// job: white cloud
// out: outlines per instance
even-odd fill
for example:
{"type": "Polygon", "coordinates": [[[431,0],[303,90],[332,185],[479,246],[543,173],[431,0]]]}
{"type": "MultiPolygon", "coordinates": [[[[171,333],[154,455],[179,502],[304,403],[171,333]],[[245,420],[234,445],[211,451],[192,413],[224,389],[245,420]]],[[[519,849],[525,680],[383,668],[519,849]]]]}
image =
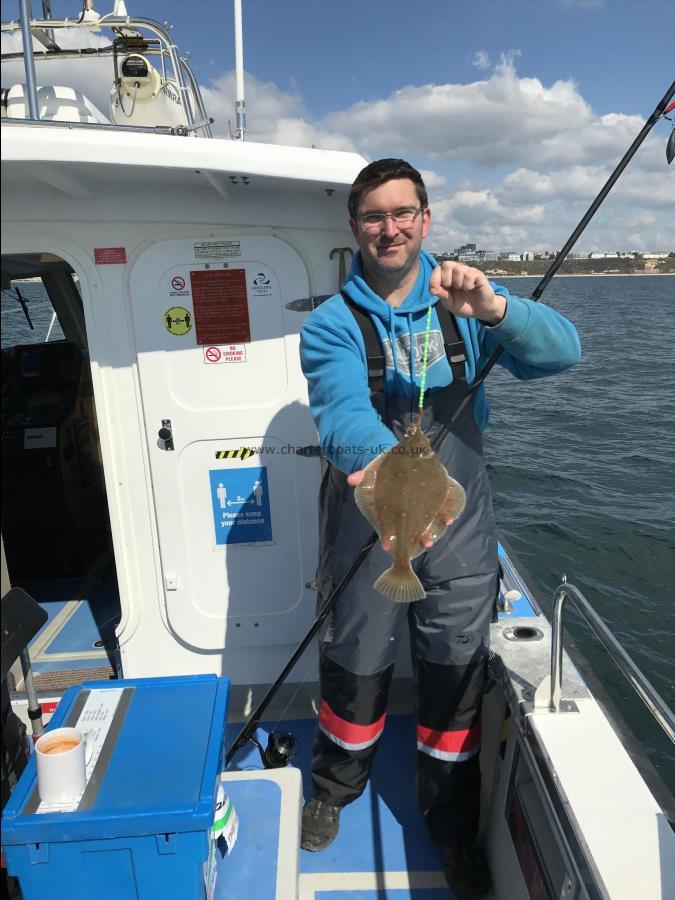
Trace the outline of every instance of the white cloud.
{"type": "Polygon", "coordinates": [[[530,156],[542,144],[578,130],[594,121],[592,111],[571,81],[558,81],[548,88],[537,78],[518,78],[514,64],[515,50],[500,61],[488,79],[467,84],[405,86],[386,99],[368,103],[360,102],[347,109],[327,116],[323,123],[333,130],[352,135],[355,142],[370,154],[395,145],[402,154],[417,154],[422,146],[426,155],[433,159],[461,159],[488,166],[517,163],[530,156]]]}
{"type": "MultiPolygon", "coordinates": [[[[58,28],[57,43],[64,49],[91,48],[98,48],[109,46],[111,41],[101,33],[77,28],[58,28]]],[[[23,43],[20,28],[9,32],[1,32],[1,49],[3,54],[23,51],[23,43]]],[[[36,54],[47,52],[43,44],[33,38],[33,48],[36,54]]]]}
{"type": "MultiPolygon", "coordinates": [[[[501,183],[495,190],[495,194],[505,206],[515,206],[540,201],[563,200],[590,203],[596,197],[611,175],[613,169],[608,166],[572,166],[552,173],[520,168],[504,177],[501,183]]],[[[638,166],[625,171],[616,183],[607,202],[624,204],[630,206],[647,206],[651,208],[675,209],[675,179],[669,178],[663,161],[658,172],[638,166]]]]}
{"type": "MultiPolygon", "coordinates": [[[[284,92],[271,82],[262,82],[247,73],[245,77],[245,92],[247,108],[247,139],[260,142],[348,151],[355,150],[353,141],[346,134],[332,132],[309,121],[301,96],[284,92]]],[[[215,119],[213,131],[215,137],[229,137],[228,119],[233,130],[235,126],[235,81],[233,72],[227,72],[213,82],[211,86],[201,88],[207,113],[215,119]]]]}
{"type": "Polygon", "coordinates": [[[447,178],[432,170],[420,168],[419,170],[429,193],[442,189],[447,185],[447,178]]]}
{"type": "Polygon", "coordinates": [[[483,50],[480,50],[475,53],[472,63],[477,69],[484,70],[490,68],[490,60],[487,51],[483,50]]]}
{"type": "Polygon", "coordinates": [[[492,190],[487,189],[478,191],[460,190],[446,200],[448,207],[452,212],[452,216],[459,222],[465,225],[473,225],[488,221],[495,223],[536,223],[541,222],[545,214],[545,207],[541,205],[524,205],[516,207],[506,207],[502,205],[492,190]]]}

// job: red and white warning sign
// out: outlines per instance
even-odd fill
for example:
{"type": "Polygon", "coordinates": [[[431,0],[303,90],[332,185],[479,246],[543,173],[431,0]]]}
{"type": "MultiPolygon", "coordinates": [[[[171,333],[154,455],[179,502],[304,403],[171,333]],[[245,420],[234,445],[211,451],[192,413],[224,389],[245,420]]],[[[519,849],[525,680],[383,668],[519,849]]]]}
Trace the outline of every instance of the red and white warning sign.
{"type": "Polygon", "coordinates": [[[228,269],[226,270],[199,270],[190,272],[192,299],[196,330],[196,343],[205,346],[239,344],[251,341],[246,276],[245,269],[228,269]]]}
{"type": "Polygon", "coordinates": [[[204,364],[242,363],[246,361],[246,347],[243,343],[238,345],[227,345],[221,346],[211,345],[203,348],[204,364]]]}
{"type": "Polygon", "coordinates": [[[115,264],[126,264],[127,260],[126,255],[126,249],[123,247],[109,247],[105,248],[94,248],[94,257],[96,265],[115,264]]]}

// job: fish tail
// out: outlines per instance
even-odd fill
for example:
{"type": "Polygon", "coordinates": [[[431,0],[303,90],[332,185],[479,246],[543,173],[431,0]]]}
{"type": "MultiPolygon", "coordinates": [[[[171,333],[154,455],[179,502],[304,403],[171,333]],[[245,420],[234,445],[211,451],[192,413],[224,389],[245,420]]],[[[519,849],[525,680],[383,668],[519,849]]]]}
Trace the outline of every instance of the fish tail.
{"type": "Polygon", "coordinates": [[[397,562],[379,577],[374,584],[375,590],[394,601],[407,603],[423,599],[426,593],[419,579],[410,566],[408,562],[397,562]]]}

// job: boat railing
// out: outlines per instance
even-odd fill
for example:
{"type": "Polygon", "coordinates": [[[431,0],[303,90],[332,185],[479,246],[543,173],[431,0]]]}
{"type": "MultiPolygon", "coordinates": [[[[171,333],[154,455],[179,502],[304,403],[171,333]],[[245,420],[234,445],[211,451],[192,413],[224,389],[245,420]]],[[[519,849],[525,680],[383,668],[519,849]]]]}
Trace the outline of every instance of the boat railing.
{"type": "Polygon", "coordinates": [[[555,591],[552,625],[551,671],[550,688],[550,710],[558,713],[561,709],[563,650],[563,614],[566,600],[570,600],[589,625],[619,669],[671,741],[675,744],[675,716],[672,711],[619,642],[602,618],[598,615],[579,589],[568,583],[563,575],[563,582],[555,591]]]}
{"type": "Polygon", "coordinates": [[[4,34],[21,29],[23,40],[23,51],[1,55],[3,62],[23,59],[26,73],[26,94],[28,117],[19,119],[3,116],[3,123],[40,124],[52,124],[69,127],[126,130],[154,133],[172,133],[182,135],[200,131],[203,137],[212,137],[210,125],[213,120],[208,117],[199,87],[185,55],[181,55],[169,34],[170,22],[163,26],[151,19],[126,16],[104,15],[94,22],[63,19],[30,19],[30,8],[26,0],[20,0],[21,20],[1,23],[1,29],[4,34]],[[114,56],[113,44],[105,47],[78,49],[62,49],[52,36],[56,30],[68,28],[87,31],[105,29],[120,29],[128,32],[143,29],[153,35],[159,44],[159,48],[146,48],[145,53],[170,60],[180,101],[186,120],[185,125],[177,128],[159,126],[117,125],[77,122],[54,122],[40,118],[33,37],[45,46],[47,52],[39,54],[40,63],[56,60],[114,56]]]}

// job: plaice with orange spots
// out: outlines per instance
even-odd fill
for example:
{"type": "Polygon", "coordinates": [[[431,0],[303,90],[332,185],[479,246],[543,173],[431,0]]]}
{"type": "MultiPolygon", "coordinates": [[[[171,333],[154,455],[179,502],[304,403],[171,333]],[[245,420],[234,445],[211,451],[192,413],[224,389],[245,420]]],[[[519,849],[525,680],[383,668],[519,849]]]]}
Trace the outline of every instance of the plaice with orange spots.
{"type": "Polygon", "coordinates": [[[424,434],[418,417],[407,429],[404,437],[397,445],[375,459],[365,470],[363,480],[355,490],[355,500],[360,510],[377,531],[384,548],[394,559],[393,565],[376,580],[374,586],[377,591],[397,602],[411,602],[425,597],[424,588],[411,567],[411,561],[445,533],[448,527],[463,511],[466,500],[464,489],[449,474],[432,449],[429,441],[424,434]]]}

